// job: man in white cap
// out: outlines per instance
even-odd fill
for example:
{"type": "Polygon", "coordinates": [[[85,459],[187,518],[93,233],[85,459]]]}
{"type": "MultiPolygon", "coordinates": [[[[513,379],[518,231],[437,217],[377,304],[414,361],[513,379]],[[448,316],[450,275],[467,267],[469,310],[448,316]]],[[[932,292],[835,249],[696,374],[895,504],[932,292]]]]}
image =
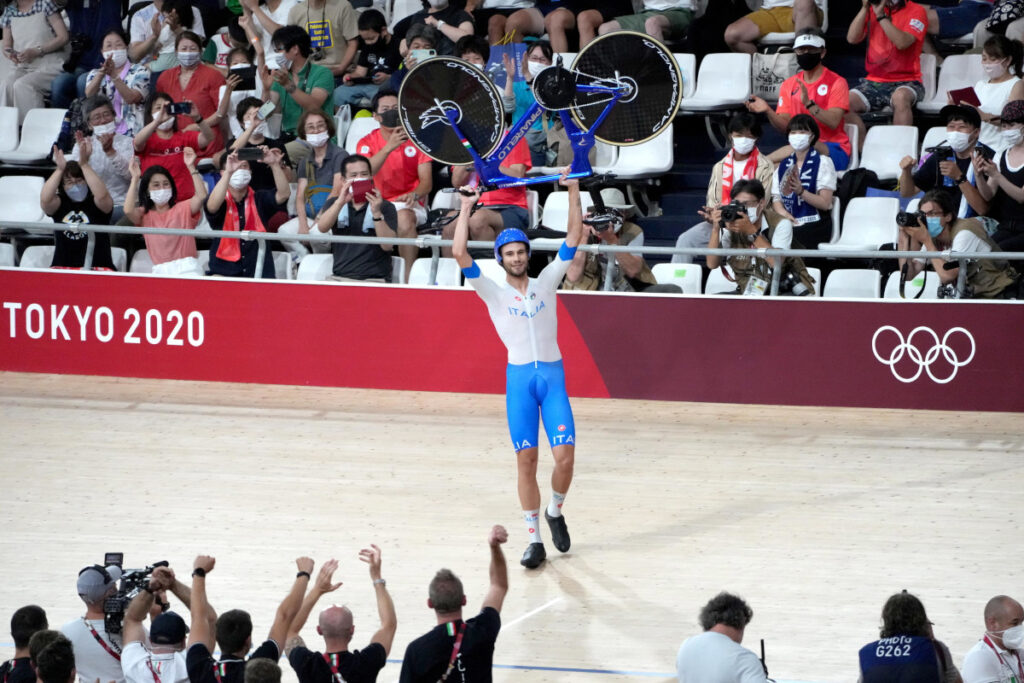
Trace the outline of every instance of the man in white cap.
{"type": "Polygon", "coordinates": [[[820,26],[824,18],[823,4],[822,0],[762,0],[760,9],[739,19],[728,26],[724,35],[726,42],[733,51],[751,54],[756,52],[756,41],[768,33],[789,33],[806,28],[820,26]]]}
{"type": "MultiPolygon", "coordinates": [[[[755,96],[746,104],[749,111],[766,114],[773,128],[785,134],[790,119],[797,114],[807,114],[814,118],[820,130],[820,137],[816,146],[818,152],[829,156],[837,171],[846,170],[852,151],[851,142],[844,128],[844,118],[850,108],[848,83],[843,77],[824,67],[823,62],[826,52],[824,35],[819,29],[811,27],[802,30],[797,34],[793,45],[800,70],[780,85],[778,104],[774,110],[762,99],[755,96]]],[[[795,152],[790,145],[785,145],[771,154],[768,158],[777,164],[795,152]]]]}
{"type": "MultiPolygon", "coordinates": [[[[581,290],[606,290],[623,292],[642,291],[656,291],[681,293],[681,289],[674,285],[658,285],[641,252],[619,252],[609,256],[581,251],[577,251],[566,273],[562,288],[581,290]],[[612,270],[609,278],[608,267],[610,257],[612,261],[612,270]]],[[[635,213],[637,207],[627,202],[622,192],[615,188],[606,188],[600,191],[600,203],[596,202],[586,215],[583,222],[588,227],[588,243],[615,246],[643,246],[643,232],[639,225],[626,220],[635,213]]]]}
{"type": "Polygon", "coordinates": [[[121,636],[106,633],[104,619],[104,600],[117,592],[117,584],[122,574],[120,567],[113,565],[108,566],[94,565],[80,570],[77,582],[77,591],[86,606],[85,616],[73,620],[62,626],[61,631],[73,644],[76,670],[82,683],[93,683],[97,681],[123,683],[124,679],[121,663],[121,636]]]}

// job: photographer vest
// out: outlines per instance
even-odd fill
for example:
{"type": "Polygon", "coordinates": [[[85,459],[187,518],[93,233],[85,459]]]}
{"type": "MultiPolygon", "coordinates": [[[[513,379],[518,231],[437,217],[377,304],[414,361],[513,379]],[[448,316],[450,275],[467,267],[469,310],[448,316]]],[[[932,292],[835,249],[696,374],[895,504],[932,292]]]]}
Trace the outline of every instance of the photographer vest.
{"type": "Polygon", "coordinates": [[[859,652],[862,683],[938,683],[942,680],[940,663],[934,643],[928,638],[917,636],[892,636],[867,644],[859,652]]]}
{"type": "MultiPolygon", "coordinates": [[[[1008,287],[1016,282],[1019,276],[1016,270],[1006,260],[993,260],[985,259],[968,261],[966,280],[967,286],[972,292],[973,298],[995,298],[1008,287]]],[[[972,233],[987,244],[993,252],[1001,252],[1000,248],[990,237],[980,222],[975,219],[958,219],[950,228],[950,240],[954,240],[957,234],[965,230],[972,233]]]]}
{"type": "MultiPolygon", "coordinates": [[[[732,256],[727,259],[728,264],[732,269],[739,293],[743,293],[746,289],[749,278],[754,275],[770,283],[772,276],[772,268],[766,259],[750,256],[732,256]]],[[[813,292],[815,280],[809,273],[801,257],[786,257],[783,262],[783,274],[788,270],[792,270],[806,287],[813,292]]],[[[766,209],[762,215],[768,224],[767,237],[770,243],[777,225],[784,219],[771,209],[766,209]]],[[[733,239],[731,246],[737,248],[745,246],[752,248],[750,244],[733,239]]],[[[791,243],[790,248],[795,249],[803,249],[802,245],[794,238],[791,243]]]]}

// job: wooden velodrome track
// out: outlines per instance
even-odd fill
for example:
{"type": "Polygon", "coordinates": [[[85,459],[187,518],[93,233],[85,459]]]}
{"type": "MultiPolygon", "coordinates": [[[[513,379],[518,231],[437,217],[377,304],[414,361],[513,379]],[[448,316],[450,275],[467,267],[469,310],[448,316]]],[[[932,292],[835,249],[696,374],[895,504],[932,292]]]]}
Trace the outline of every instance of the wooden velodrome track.
{"type": "MultiPolygon", "coordinates": [[[[958,663],[980,634],[982,605],[994,593],[1024,594],[1020,578],[1024,547],[1019,542],[1024,446],[1020,415],[791,408],[575,399],[579,435],[576,480],[565,507],[573,537],[572,551],[529,573],[517,564],[526,542],[514,490],[514,469],[500,396],[393,392],[0,373],[0,478],[3,488],[0,576],[1,657],[11,656],[8,615],[24,603],[39,602],[57,625],[83,613],[73,585],[79,568],[100,561],[105,551],[123,551],[130,568],[167,558],[185,576],[196,552],[218,557],[208,588],[215,607],[249,609],[261,639],[293,577],[295,556],[339,557],[342,588],[323,604],[347,602],[356,614],[355,646],[363,646],[378,624],[369,578],[356,552],[370,541],[383,547],[384,573],[397,607],[400,626],[390,658],[399,661],[407,643],[434,623],[425,603],[427,582],[437,568],[448,565],[462,576],[472,608],[478,606],[487,580],[486,533],[493,522],[509,528],[510,587],[495,655],[495,681],[605,681],[669,680],[680,641],[697,631],[696,611],[711,595],[725,588],[746,597],[756,613],[743,643],[755,651],[764,637],[772,676],[783,681],[855,681],[858,647],[876,637],[881,605],[888,595],[905,587],[920,596],[958,663]]],[[[391,663],[378,680],[397,681],[399,664],[391,663]]],[[[306,625],[307,642],[318,643],[313,627],[306,625]]]]}

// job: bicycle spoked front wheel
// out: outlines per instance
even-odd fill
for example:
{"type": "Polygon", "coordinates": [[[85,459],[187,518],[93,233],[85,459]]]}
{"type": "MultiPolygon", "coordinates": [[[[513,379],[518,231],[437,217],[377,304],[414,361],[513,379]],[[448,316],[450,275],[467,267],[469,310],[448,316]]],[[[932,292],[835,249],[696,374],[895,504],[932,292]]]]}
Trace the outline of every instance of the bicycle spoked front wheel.
{"type": "Polygon", "coordinates": [[[500,93],[481,70],[462,60],[450,57],[435,57],[418,64],[404,78],[399,91],[399,112],[402,123],[412,143],[431,158],[448,165],[465,165],[473,163],[473,158],[451,125],[444,111],[453,111],[456,124],[471,146],[481,158],[487,158],[500,143],[504,132],[504,114],[500,93]]]}
{"type": "MultiPolygon", "coordinates": [[[[682,89],[682,76],[674,57],[660,42],[644,34],[633,32],[615,32],[600,36],[590,43],[579,53],[572,66],[578,85],[626,85],[628,91],[615,105],[598,128],[591,131],[597,140],[619,146],[639,144],[658,135],[672,122],[680,104],[682,89]]],[[[582,128],[589,130],[599,117],[610,97],[604,92],[591,93],[577,92],[571,111],[573,117],[582,128]]]]}

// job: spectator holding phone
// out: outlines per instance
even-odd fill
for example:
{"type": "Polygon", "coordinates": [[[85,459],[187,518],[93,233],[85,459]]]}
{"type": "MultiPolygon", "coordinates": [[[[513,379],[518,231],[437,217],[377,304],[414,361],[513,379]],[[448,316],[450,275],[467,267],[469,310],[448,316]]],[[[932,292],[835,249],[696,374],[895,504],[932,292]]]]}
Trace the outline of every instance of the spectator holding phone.
{"type": "Polygon", "coordinates": [[[290,183],[295,181],[295,172],[291,167],[285,146],[280,140],[270,137],[266,116],[273,107],[254,97],[247,97],[238,102],[235,112],[236,119],[243,130],[239,136],[228,141],[226,153],[234,151],[240,152],[240,159],[250,162],[252,174],[251,187],[256,190],[269,189],[275,186],[272,170],[262,162],[262,147],[282,150],[282,167],[290,183]],[[242,149],[250,150],[246,153],[241,153],[242,149]]]}
{"type": "Polygon", "coordinates": [[[100,67],[89,72],[85,88],[85,95],[89,98],[101,93],[112,103],[117,126],[115,132],[132,137],[144,126],[145,110],[145,99],[149,95],[151,71],[143,65],[134,63],[129,58],[126,38],[120,27],[115,27],[107,32],[102,39],[102,50],[103,62],[100,67]]]}
{"type": "MultiPolygon", "coordinates": [[[[152,165],[143,172],[138,158],[131,165],[131,180],[125,200],[125,215],[133,225],[144,227],[184,229],[193,230],[200,221],[202,208],[207,195],[207,186],[195,167],[196,153],[192,148],[186,148],[183,153],[184,164],[189,174],[190,195],[187,199],[180,197],[174,175],[166,168],[159,165],[152,165]]],[[[160,275],[204,275],[199,262],[195,239],[190,236],[147,234],[143,237],[153,265],[153,273],[160,275]]]]}
{"type": "MultiPolygon", "coordinates": [[[[329,233],[336,235],[372,236],[391,239],[397,236],[398,219],[395,205],[383,199],[379,190],[374,187],[369,158],[358,154],[349,156],[342,162],[343,181],[340,199],[336,201],[311,223],[310,233],[315,234],[329,233]]],[[[350,281],[392,282],[391,244],[385,243],[375,244],[331,243],[334,258],[332,280],[350,281]]]]}
{"type": "Polygon", "coordinates": [[[939,146],[928,151],[915,171],[913,157],[907,156],[900,161],[900,192],[903,197],[911,197],[920,192],[941,188],[947,192],[957,207],[956,217],[963,218],[988,214],[989,203],[977,188],[977,177],[972,161],[976,153],[992,158],[994,153],[992,149],[978,143],[981,121],[977,108],[965,105],[948,105],[940,111],[940,118],[946,122],[947,139],[939,146]]]}
{"type": "Polygon", "coordinates": [[[1000,115],[1005,148],[990,161],[979,155],[974,157],[975,171],[985,180],[978,185],[981,195],[991,203],[990,215],[999,221],[998,230],[991,236],[1003,251],[1024,251],[1024,100],[1007,102],[1000,115]]]}
{"type": "MultiPolygon", "coordinates": [[[[191,31],[184,31],[178,35],[175,43],[178,65],[161,73],[157,81],[157,91],[166,93],[176,102],[192,102],[213,134],[213,139],[205,146],[198,150],[200,157],[208,157],[223,147],[223,137],[220,130],[221,121],[225,118],[226,110],[220,107],[220,87],[226,85],[229,91],[234,89],[238,82],[237,76],[227,80],[216,68],[200,62],[202,38],[191,31]]],[[[184,130],[198,130],[198,121],[190,120],[190,111],[178,114],[178,126],[184,130]]]]}
{"type": "Polygon", "coordinates": [[[403,60],[399,69],[392,73],[387,87],[397,92],[406,74],[420,62],[437,53],[438,37],[438,31],[427,24],[416,24],[410,28],[400,50],[403,60]]]}
{"type": "Polygon", "coordinates": [[[1007,102],[1015,100],[1024,100],[1024,85],[1022,65],[1024,58],[1024,45],[1003,35],[995,35],[985,42],[982,53],[982,66],[987,77],[974,84],[974,92],[978,101],[976,105],[981,119],[980,141],[994,150],[1001,151],[1005,148],[998,123],[999,115],[1007,102]]]}
{"type": "Polygon", "coordinates": [[[135,152],[139,155],[143,171],[154,165],[161,165],[171,173],[180,194],[180,199],[190,199],[193,194],[190,172],[184,160],[183,153],[185,149],[199,150],[207,147],[214,139],[214,134],[193,103],[180,103],[172,113],[173,99],[165,93],[159,92],[154,95],[146,116],[145,125],[134,137],[135,152]],[[177,127],[177,114],[188,114],[197,124],[199,130],[179,131],[177,127]]]}

